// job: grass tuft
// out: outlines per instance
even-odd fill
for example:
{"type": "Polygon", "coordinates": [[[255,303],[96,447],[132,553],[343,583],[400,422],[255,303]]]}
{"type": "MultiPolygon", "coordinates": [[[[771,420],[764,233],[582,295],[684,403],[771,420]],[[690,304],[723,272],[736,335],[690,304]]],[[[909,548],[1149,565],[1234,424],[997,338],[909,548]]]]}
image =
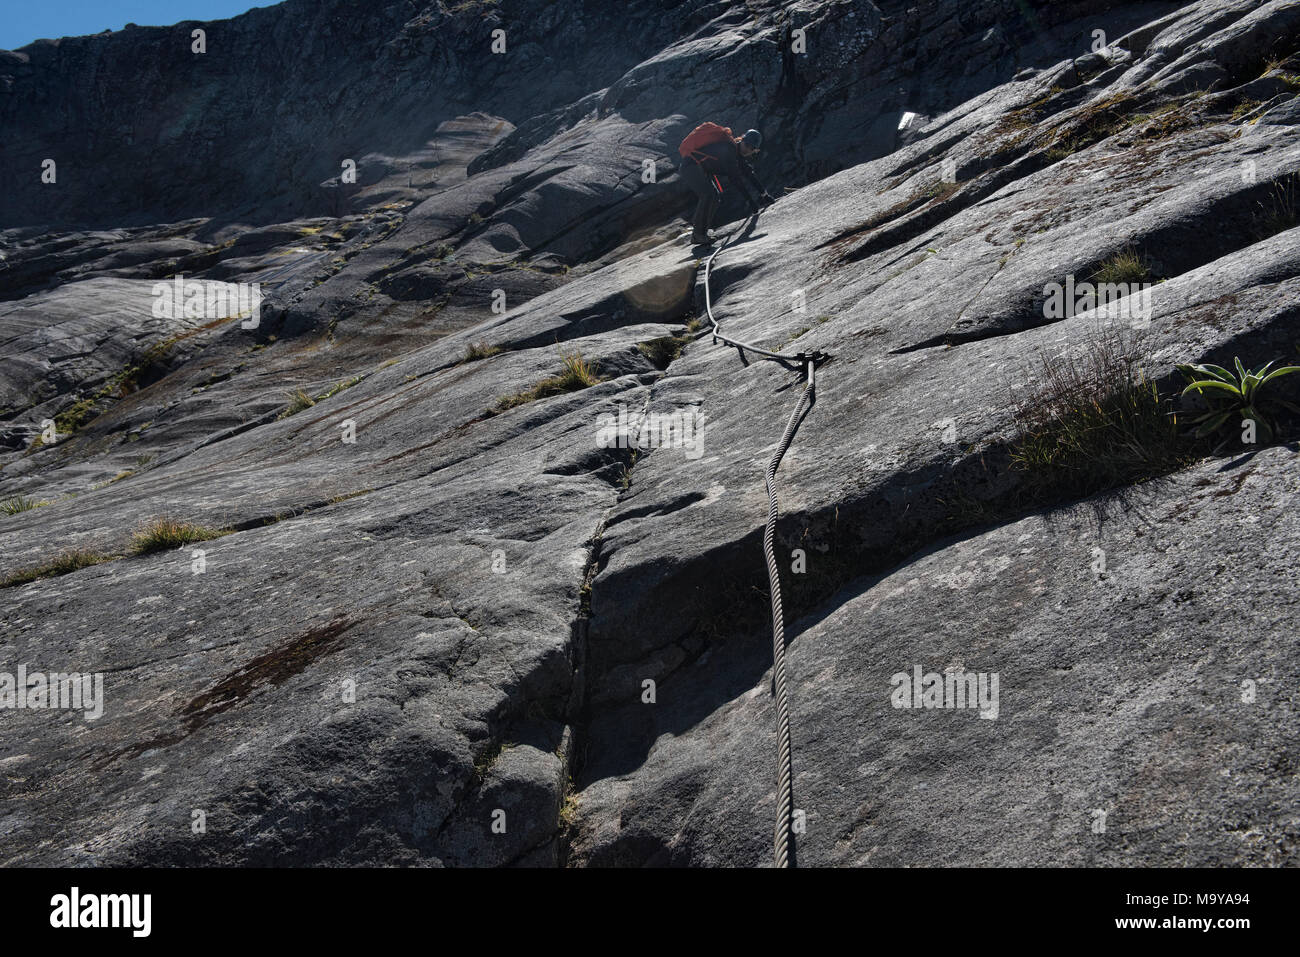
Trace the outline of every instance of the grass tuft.
{"type": "Polygon", "coordinates": [[[1048,151],[1049,159],[1058,160],[1096,144],[1125,128],[1129,123],[1127,115],[1133,104],[1133,97],[1124,92],[1106,97],[1093,104],[1080,108],[1064,123],[1055,130],[1048,151]]]}
{"type": "Polygon", "coordinates": [[[961,185],[954,182],[941,181],[931,185],[924,191],[923,196],[928,199],[935,202],[943,202],[960,190],[961,185]]]}
{"type": "Polygon", "coordinates": [[[138,555],[172,549],[189,544],[218,538],[231,533],[231,528],[217,528],[166,518],[160,518],[147,523],[134,532],[129,548],[130,553],[138,555]]]}
{"type": "Polygon", "coordinates": [[[303,390],[299,389],[287,393],[290,401],[287,406],[278,419],[286,418],[315,405],[317,400],[303,390]]]}
{"type": "Polygon", "coordinates": [[[689,336],[665,336],[639,343],[637,349],[660,370],[666,369],[669,364],[679,357],[684,347],[690,340],[689,336]]]}
{"type": "Polygon", "coordinates": [[[1104,260],[1090,278],[1092,282],[1100,284],[1125,284],[1146,282],[1150,277],[1150,269],[1143,255],[1132,247],[1126,247],[1104,260]]]}
{"type": "Polygon", "coordinates": [[[1262,240],[1300,225],[1300,184],[1296,175],[1290,175],[1274,181],[1264,199],[1258,203],[1253,218],[1253,225],[1257,237],[1262,240]]]}
{"type": "Polygon", "coordinates": [[[339,393],[355,386],[363,380],[363,376],[355,376],[349,379],[341,381],[315,398],[317,402],[327,399],[339,393]]]}
{"type": "Polygon", "coordinates": [[[355,376],[350,379],[339,382],[324,392],[314,396],[301,389],[288,392],[289,403],[278,418],[281,420],[287,418],[360,383],[364,377],[360,376],[355,376]]]}
{"type": "Polygon", "coordinates": [[[572,829],[575,823],[579,807],[579,798],[573,787],[572,781],[570,779],[558,816],[559,827],[565,831],[572,829]]]}
{"type": "Polygon", "coordinates": [[[91,549],[74,548],[65,550],[52,559],[40,565],[18,570],[0,580],[0,587],[10,587],[30,582],[38,579],[66,574],[82,568],[99,564],[110,560],[114,557],[91,549]]]}
{"type": "Polygon", "coordinates": [[[1252,99],[1246,99],[1237,105],[1231,114],[1231,118],[1233,122],[1239,121],[1245,116],[1252,112],[1260,106],[1262,102],[1252,99]]]}
{"type": "Polygon", "coordinates": [[[479,361],[500,353],[503,351],[501,347],[482,342],[470,343],[466,346],[465,354],[461,361],[461,364],[479,361]]]}
{"type": "Polygon", "coordinates": [[[1014,392],[1010,398],[1019,432],[1010,449],[1014,468],[1030,473],[1031,483],[1058,493],[1081,496],[1165,474],[1195,462],[1201,453],[1179,436],[1171,401],[1161,396],[1155,383],[1148,381],[1140,368],[1136,346],[1118,332],[1108,331],[1092,342],[1080,355],[1040,357],[1031,365],[1029,387],[1014,392]]]}
{"type": "Polygon", "coordinates": [[[71,433],[78,430],[96,416],[99,403],[99,396],[78,400],[55,415],[55,432],[59,434],[71,433]]]}
{"type": "Polygon", "coordinates": [[[131,469],[120,471],[110,478],[101,482],[97,483],[92,486],[92,490],[97,490],[111,485],[135,475],[137,470],[131,469]]]}
{"type": "Polygon", "coordinates": [[[562,356],[563,366],[561,373],[538,382],[528,389],[499,399],[491,410],[492,413],[497,413],[547,397],[578,391],[597,384],[601,381],[594,363],[584,360],[580,352],[562,356]]]}
{"type": "Polygon", "coordinates": [[[10,516],[51,504],[48,500],[41,500],[28,496],[17,495],[0,501],[0,513],[10,516]]]}

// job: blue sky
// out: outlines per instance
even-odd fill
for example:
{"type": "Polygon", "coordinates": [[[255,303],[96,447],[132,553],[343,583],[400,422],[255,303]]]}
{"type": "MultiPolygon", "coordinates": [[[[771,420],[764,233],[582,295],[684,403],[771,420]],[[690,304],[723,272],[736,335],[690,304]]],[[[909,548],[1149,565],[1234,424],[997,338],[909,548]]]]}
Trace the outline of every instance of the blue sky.
{"type": "Polygon", "coordinates": [[[92,34],[108,29],[118,30],[131,21],[141,26],[169,25],[185,20],[207,20],[227,18],[242,13],[255,6],[273,6],[277,0],[147,0],[0,0],[0,49],[16,49],[37,39],[92,34]]]}

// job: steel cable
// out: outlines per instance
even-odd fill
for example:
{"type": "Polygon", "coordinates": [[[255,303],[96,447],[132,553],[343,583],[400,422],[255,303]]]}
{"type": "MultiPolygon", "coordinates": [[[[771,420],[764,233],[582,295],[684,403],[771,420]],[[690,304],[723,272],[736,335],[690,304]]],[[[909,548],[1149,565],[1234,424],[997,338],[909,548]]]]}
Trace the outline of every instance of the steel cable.
{"type": "Polygon", "coordinates": [[[788,364],[801,363],[807,371],[806,384],[790,417],[779,445],[769,462],[765,475],[769,506],[764,536],[764,550],[768,574],[771,603],[773,661],[773,686],[777,723],[777,769],[776,818],[774,834],[774,864],[780,869],[793,864],[792,843],[793,800],[792,753],[788,690],[785,662],[786,635],[779,572],[775,552],[775,533],[779,512],[775,474],[791,443],[801,421],[814,399],[816,364],[828,357],[820,353],[800,353],[795,356],[784,356],[723,335],[711,309],[710,273],[715,258],[740,230],[736,230],[716,247],[706,261],[704,275],[706,313],[713,326],[713,339],[766,358],[788,364]]]}

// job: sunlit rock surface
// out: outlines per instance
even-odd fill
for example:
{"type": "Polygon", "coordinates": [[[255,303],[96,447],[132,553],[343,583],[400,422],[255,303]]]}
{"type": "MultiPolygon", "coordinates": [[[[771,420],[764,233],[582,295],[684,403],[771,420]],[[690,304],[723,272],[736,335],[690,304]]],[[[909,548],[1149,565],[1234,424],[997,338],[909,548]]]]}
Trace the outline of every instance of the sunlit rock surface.
{"type": "Polygon", "coordinates": [[[786,353],[823,351],[815,402],[781,468],[779,543],[789,621],[798,862],[828,865],[1295,865],[1300,822],[1295,761],[1296,421],[1253,449],[1237,442],[1103,491],[1037,485],[1008,458],[1042,358],[1079,356],[1120,328],[1150,381],[1176,395],[1179,363],[1299,359],[1300,3],[1247,0],[1182,3],[640,3],[533,2],[455,5],[294,0],[229,20],[38,43],[0,56],[0,499],[41,505],[0,516],[0,579],[82,548],[106,561],[1,589],[0,671],[102,673],[104,712],[0,708],[0,864],[768,865],[776,777],[762,474],[800,391],[801,373],[713,343],[702,317],[701,248],[688,246],[676,144],[704,118],[766,133],[757,172],[779,200],[752,222],[730,188],[719,219],[740,230],[712,270],[714,311],[731,335],[786,353]],[[1147,311],[1053,314],[1046,292],[1130,250],[1148,269],[1147,311]],[[896,674],[997,673],[997,710],[896,707],[896,674]],[[132,534],[163,517],[229,533],[207,541],[135,555],[132,534]],[[156,308],[179,289],[259,292],[257,306],[216,314],[156,308]],[[521,401],[580,354],[600,382],[521,401]],[[693,443],[638,443],[637,421],[692,425],[693,443]]]}

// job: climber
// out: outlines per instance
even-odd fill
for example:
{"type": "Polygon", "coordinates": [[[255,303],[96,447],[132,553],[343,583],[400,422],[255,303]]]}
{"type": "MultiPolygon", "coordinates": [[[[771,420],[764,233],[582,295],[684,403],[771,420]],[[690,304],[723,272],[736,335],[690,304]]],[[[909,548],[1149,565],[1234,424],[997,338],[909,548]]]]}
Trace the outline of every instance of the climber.
{"type": "Polygon", "coordinates": [[[692,243],[705,244],[711,242],[708,232],[714,214],[721,200],[723,188],[718,176],[724,176],[740,189],[752,211],[775,201],[758,180],[748,160],[761,147],[762,137],[759,131],[750,129],[741,137],[733,137],[731,129],[706,121],[694,129],[683,141],[678,150],[683,160],[681,171],[683,180],[698,198],[693,224],[692,243]],[[757,204],[746,186],[746,180],[760,193],[757,204]]]}

